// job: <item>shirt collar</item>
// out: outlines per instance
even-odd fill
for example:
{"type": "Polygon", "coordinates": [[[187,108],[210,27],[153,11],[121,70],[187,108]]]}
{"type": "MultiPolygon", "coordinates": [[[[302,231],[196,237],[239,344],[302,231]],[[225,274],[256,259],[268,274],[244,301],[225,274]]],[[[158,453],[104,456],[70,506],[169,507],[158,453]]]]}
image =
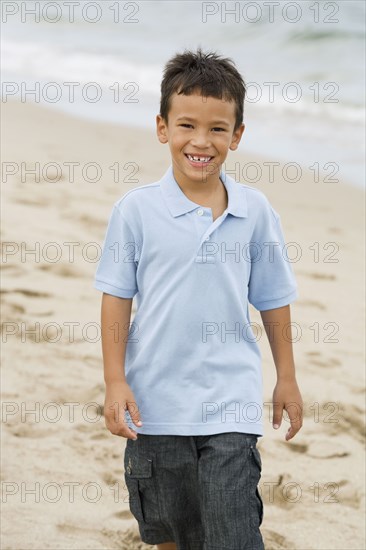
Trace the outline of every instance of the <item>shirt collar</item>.
{"type": "MultiPolygon", "coordinates": [[[[174,176],[172,164],[160,181],[160,185],[164,199],[171,214],[175,217],[189,212],[199,207],[199,205],[188,198],[183,192],[179,186],[174,176]]],[[[220,172],[220,178],[226,188],[228,196],[228,203],[227,212],[235,216],[244,218],[248,216],[247,209],[247,203],[245,187],[226,174],[223,169],[220,172]]]]}

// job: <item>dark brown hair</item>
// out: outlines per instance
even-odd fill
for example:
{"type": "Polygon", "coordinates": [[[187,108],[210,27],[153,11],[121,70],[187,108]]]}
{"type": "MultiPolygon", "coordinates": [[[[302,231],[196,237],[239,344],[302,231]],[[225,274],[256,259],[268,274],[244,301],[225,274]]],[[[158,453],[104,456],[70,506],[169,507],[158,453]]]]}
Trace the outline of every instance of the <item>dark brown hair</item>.
{"type": "Polygon", "coordinates": [[[174,93],[190,95],[198,91],[205,97],[212,97],[236,102],[236,115],[235,130],[237,130],[243,121],[244,102],[246,91],[245,82],[230,58],[223,58],[215,52],[203,53],[200,47],[196,52],[186,50],[182,53],[178,53],[165,64],[161,88],[160,114],[167,123],[170,106],[170,98],[174,93]]]}

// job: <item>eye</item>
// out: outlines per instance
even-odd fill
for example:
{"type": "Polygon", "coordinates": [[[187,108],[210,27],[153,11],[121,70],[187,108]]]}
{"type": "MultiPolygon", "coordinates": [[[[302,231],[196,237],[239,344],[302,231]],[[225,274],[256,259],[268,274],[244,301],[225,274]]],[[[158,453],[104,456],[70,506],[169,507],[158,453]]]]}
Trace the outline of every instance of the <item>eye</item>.
{"type": "Polygon", "coordinates": [[[226,131],[224,129],[219,127],[215,127],[214,129],[213,127],[213,130],[221,132],[222,131],[226,131]]]}
{"type": "Polygon", "coordinates": [[[187,123],[183,123],[179,125],[186,128],[190,128],[193,126],[187,123]]]}

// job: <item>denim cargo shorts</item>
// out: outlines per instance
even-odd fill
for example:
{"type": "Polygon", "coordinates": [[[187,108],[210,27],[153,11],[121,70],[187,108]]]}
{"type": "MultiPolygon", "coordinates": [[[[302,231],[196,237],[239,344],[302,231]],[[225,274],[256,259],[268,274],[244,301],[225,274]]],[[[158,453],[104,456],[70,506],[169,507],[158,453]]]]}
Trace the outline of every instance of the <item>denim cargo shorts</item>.
{"type": "Polygon", "coordinates": [[[152,545],[167,542],[175,542],[179,550],[264,550],[260,528],[263,518],[263,504],[258,488],[261,472],[261,457],[256,445],[258,435],[230,432],[204,436],[153,435],[138,434],[138,440],[127,439],[124,458],[125,480],[129,495],[129,508],[138,523],[141,540],[152,545]]]}

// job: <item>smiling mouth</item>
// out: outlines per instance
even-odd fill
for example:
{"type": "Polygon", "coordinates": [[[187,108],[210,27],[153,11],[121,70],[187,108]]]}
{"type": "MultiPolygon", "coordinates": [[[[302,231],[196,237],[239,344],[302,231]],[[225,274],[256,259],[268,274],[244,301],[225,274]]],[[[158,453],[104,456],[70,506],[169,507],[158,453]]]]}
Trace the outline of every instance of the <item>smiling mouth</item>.
{"type": "Polygon", "coordinates": [[[207,163],[211,161],[213,157],[211,156],[195,155],[185,154],[185,155],[190,161],[194,162],[207,163]]]}

